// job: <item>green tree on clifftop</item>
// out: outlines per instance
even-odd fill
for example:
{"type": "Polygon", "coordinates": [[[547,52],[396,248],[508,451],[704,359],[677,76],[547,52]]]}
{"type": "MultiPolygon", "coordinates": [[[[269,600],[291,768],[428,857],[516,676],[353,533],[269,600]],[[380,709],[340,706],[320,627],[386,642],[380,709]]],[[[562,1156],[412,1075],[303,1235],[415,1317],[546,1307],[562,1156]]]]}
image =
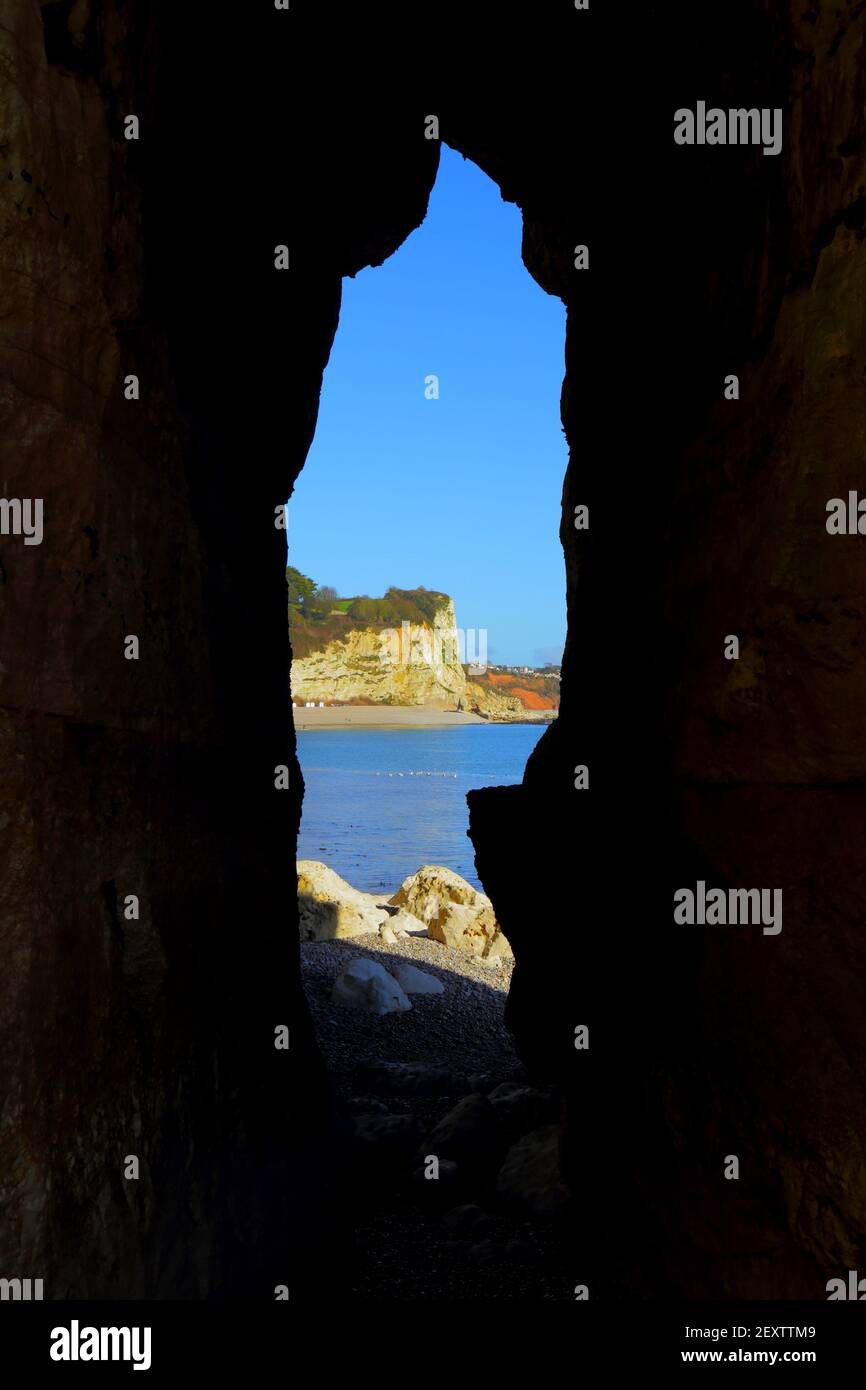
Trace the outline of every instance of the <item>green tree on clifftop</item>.
{"type": "Polygon", "coordinates": [[[294,567],[288,566],[286,570],[286,578],[288,589],[288,602],[302,606],[312,600],[316,592],[317,587],[315,581],[304,575],[294,567]]]}

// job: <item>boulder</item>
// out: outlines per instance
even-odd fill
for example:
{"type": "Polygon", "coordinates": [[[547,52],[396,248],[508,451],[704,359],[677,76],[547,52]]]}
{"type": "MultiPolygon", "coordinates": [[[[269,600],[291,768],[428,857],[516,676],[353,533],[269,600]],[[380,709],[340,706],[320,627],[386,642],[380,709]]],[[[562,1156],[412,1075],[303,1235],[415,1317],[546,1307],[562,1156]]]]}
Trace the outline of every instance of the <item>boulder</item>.
{"type": "Polygon", "coordinates": [[[410,934],[424,934],[426,930],[426,924],[406,910],[401,908],[391,916],[388,924],[397,937],[410,934]]]}
{"type": "Polygon", "coordinates": [[[492,1224],[489,1216],[479,1205],[468,1203],[453,1207],[444,1215],[444,1226],[457,1235],[476,1234],[486,1231],[492,1224]]]}
{"type": "Polygon", "coordinates": [[[422,1127],[416,1116],[409,1114],[389,1114],[369,1113],[357,1117],[354,1124],[354,1137],[356,1145],[367,1151],[384,1152],[398,1158],[411,1159],[422,1137],[422,1127]]]}
{"type": "Polygon", "coordinates": [[[497,931],[497,927],[492,910],[479,909],[473,906],[447,903],[428,924],[427,934],[430,939],[441,943],[450,949],[484,957],[497,931]]]}
{"type": "Polygon", "coordinates": [[[390,903],[404,908],[426,925],[429,938],[454,949],[485,958],[511,954],[510,946],[499,928],[490,899],[478,891],[453,871],[442,866],[426,865],[404,881],[390,903]]]}
{"type": "Polygon", "coordinates": [[[562,1212],[568,1203],[569,1195],[561,1179],[559,1159],[560,1126],[552,1124],[538,1128],[525,1135],[510,1148],[504,1159],[497,1178],[497,1190],[505,1201],[524,1208],[537,1217],[553,1216],[562,1212]]]}
{"type": "Polygon", "coordinates": [[[494,968],[501,968],[501,959],[506,958],[513,958],[513,952],[510,944],[497,923],[495,931],[489,942],[484,954],[484,963],[494,968]]]}
{"type": "Polygon", "coordinates": [[[439,979],[406,961],[395,961],[389,969],[406,994],[439,994],[444,993],[444,986],[439,979]]]}
{"type": "Polygon", "coordinates": [[[505,1147],[499,1128],[496,1110],[486,1097],[473,1094],[462,1098],[436,1125],[425,1142],[426,1152],[475,1167],[487,1165],[494,1155],[501,1154],[505,1147]]]}
{"type": "Polygon", "coordinates": [[[333,986],[332,1002],[381,1016],[393,1012],[410,1010],[412,1004],[398,982],[378,963],[369,959],[356,959],[349,962],[340,973],[333,986]]]}
{"type": "Polygon", "coordinates": [[[427,930],[428,937],[445,945],[451,949],[464,952],[488,960],[512,955],[511,948],[498,925],[492,907],[483,905],[487,900],[478,894],[479,902],[476,906],[447,903],[436,917],[429,922],[427,930]]]}
{"type": "Polygon", "coordinates": [[[495,1109],[502,1128],[512,1142],[522,1135],[555,1122],[557,1118],[557,1103],[553,1096],[539,1089],[505,1081],[489,1092],[489,1100],[495,1109]]]}
{"type": "Polygon", "coordinates": [[[443,866],[426,865],[404,880],[400,888],[390,899],[391,904],[404,908],[426,925],[439,913],[441,906],[448,902],[466,905],[474,905],[477,898],[482,897],[469,883],[453,871],[443,866]]]}
{"type": "Polygon", "coordinates": [[[351,937],[378,932],[381,925],[388,920],[388,911],[377,905],[373,896],[356,890],[327,865],[318,861],[302,860],[297,862],[300,939],[318,941],[351,937]]]}

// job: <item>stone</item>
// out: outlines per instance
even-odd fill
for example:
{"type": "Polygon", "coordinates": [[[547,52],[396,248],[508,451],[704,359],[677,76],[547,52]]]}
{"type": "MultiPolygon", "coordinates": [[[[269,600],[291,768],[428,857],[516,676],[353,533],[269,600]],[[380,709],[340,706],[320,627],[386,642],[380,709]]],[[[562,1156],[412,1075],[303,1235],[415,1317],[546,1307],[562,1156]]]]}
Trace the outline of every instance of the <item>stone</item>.
{"type": "Polygon", "coordinates": [[[378,932],[387,921],[389,915],[384,908],[378,907],[373,896],[355,889],[326,864],[311,860],[299,860],[297,864],[298,882],[299,920],[301,940],[325,940],[346,938],[378,932]]]}
{"type": "Polygon", "coordinates": [[[559,1158],[560,1126],[551,1124],[536,1129],[525,1135],[510,1148],[500,1168],[497,1179],[497,1191],[506,1202],[525,1208],[537,1217],[552,1217],[563,1212],[569,1201],[569,1195],[561,1179],[559,1158]]]}
{"type": "Polygon", "coordinates": [[[405,908],[427,927],[428,937],[450,948],[485,958],[511,954],[510,947],[499,927],[489,898],[472,887],[465,879],[446,867],[435,865],[426,865],[406,879],[391,900],[392,904],[405,908]]]}
{"type": "Polygon", "coordinates": [[[331,1000],[350,1008],[360,1009],[378,1016],[411,1009],[413,1005],[394,977],[375,961],[361,958],[353,960],[344,967],[334,983],[331,1000]]]}
{"type": "Polygon", "coordinates": [[[440,980],[427,972],[421,970],[411,963],[403,961],[397,961],[391,967],[391,972],[406,994],[443,994],[445,988],[440,980]]]}
{"type": "Polygon", "coordinates": [[[408,876],[390,900],[391,904],[404,908],[426,925],[437,915],[445,902],[452,902],[464,905],[475,905],[477,899],[483,897],[462,877],[446,867],[437,865],[424,865],[413,875],[408,876]]]}
{"type": "Polygon", "coordinates": [[[490,1162],[493,1156],[504,1151],[505,1145],[499,1130],[496,1110],[485,1096],[471,1094],[463,1098],[438,1122],[425,1141],[425,1151],[476,1167],[490,1162]]]}
{"type": "Polygon", "coordinates": [[[397,937],[413,934],[423,935],[426,931],[426,924],[405,909],[401,908],[390,917],[389,926],[397,937]]]}
{"type": "Polygon", "coordinates": [[[513,957],[513,952],[510,943],[497,923],[493,936],[489,938],[482,962],[486,966],[496,969],[502,967],[502,961],[513,957]]]}
{"type": "Polygon", "coordinates": [[[385,1150],[399,1157],[412,1158],[424,1133],[418,1118],[410,1114],[390,1114],[370,1113],[356,1117],[354,1129],[354,1140],[364,1148],[385,1150]]]}
{"type": "Polygon", "coordinates": [[[557,1117],[557,1101],[548,1093],[536,1088],[505,1081],[489,1092],[489,1100],[496,1110],[502,1128],[513,1141],[523,1134],[556,1121],[557,1117]]]}
{"type": "Polygon", "coordinates": [[[387,922],[383,922],[379,929],[379,936],[381,940],[387,944],[396,944],[397,940],[397,936],[387,922]]]}
{"type": "Polygon", "coordinates": [[[511,954],[510,946],[498,926],[492,907],[463,905],[448,902],[428,925],[427,932],[429,938],[438,942],[453,950],[471,954],[480,958],[500,957],[511,954]]]}
{"type": "Polygon", "coordinates": [[[471,1203],[466,1203],[452,1208],[444,1215],[443,1222],[447,1229],[458,1235],[482,1232],[490,1227],[491,1223],[489,1215],[478,1205],[471,1203]]]}

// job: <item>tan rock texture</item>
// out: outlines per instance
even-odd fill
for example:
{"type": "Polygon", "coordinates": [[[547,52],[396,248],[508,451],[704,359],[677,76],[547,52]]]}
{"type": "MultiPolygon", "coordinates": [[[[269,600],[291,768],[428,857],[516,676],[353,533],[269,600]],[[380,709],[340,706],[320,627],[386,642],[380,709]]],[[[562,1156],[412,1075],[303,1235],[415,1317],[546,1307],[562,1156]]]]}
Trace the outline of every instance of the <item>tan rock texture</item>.
{"type": "Polygon", "coordinates": [[[466,678],[459,659],[456,615],[450,599],[436,614],[431,624],[409,624],[404,628],[372,628],[350,633],[342,640],[329,642],[326,647],[292,663],[292,695],[295,700],[366,702],[406,705],[440,704],[451,709],[465,696],[466,678]]]}
{"type": "Polygon", "coordinates": [[[504,723],[526,720],[527,708],[518,697],[505,694],[469,678],[460,660],[461,653],[455,606],[450,599],[440,608],[431,624],[406,624],[406,628],[367,628],[353,631],[292,662],[291,687],[294,701],[438,706],[447,709],[460,708],[504,723]]]}
{"type": "Polygon", "coordinates": [[[454,950],[461,950],[485,958],[511,954],[510,945],[498,925],[490,900],[455,872],[443,866],[425,865],[406,879],[389,901],[411,915],[427,926],[427,936],[454,950]]]}
{"type": "Polygon", "coordinates": [[[377,907],[373,896],[355,889],[326,864],[311,860],[299,860],[297,866],[298,876],[299,927],[301,940],[321,940],[338,939],[379,932],[380,928],[390,920],[385,909],[377,907]]]}
{"type": "Polygon", "coordinates": [[[483,895],[453,870],[441,865],[424,865],[412,875],[408,876],[389,900],[390,904],[404,909],[423,923],[428,923],[438,915],[444,904],[449,903],[474,906],[483,895]]]}

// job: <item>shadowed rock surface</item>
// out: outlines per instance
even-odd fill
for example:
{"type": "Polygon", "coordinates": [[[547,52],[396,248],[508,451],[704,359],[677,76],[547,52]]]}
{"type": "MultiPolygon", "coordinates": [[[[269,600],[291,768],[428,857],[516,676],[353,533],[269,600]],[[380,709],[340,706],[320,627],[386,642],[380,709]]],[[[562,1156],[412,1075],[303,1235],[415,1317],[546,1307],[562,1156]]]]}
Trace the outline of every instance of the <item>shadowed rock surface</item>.
{"type": "MultiPolygon", "coordinates": [[[[825,1280],[861,1263],[866,1231],[864,928],[866,573],[858,537],[827,536],[826,501],[859,486],[866,424],[866,17],[859,2],[644,7],[628,21],[596,9],[505,24],[476,51],[464,26],[448,87],[418,71],[410,104],[395,94],[387,15],[322,37],[304,16],[260,13],[223,27],[164,0],[106,0],[92,7],[4,0],[0,30],[0,406],[5,497],[45,498],[45,539],[38,548],[4,535],[0,555],[0,937],[3,949],[0,1269],[45,1278],[47,1297],[269,1297],[279,1281],[300,1298],[332,1294],[348,1229],[331,1102],[300,984],[293,864],[302,790],[290,714],[284,535],[273,522],[307,456],[345,275],[382,262],[423,219],[438,157],[423,116],[438,110],[443,139],[478,164],[523,211],[526,268],[569,308],[561,414],[572,454],[562,496],[569,625],[559,718],[537,746],[522,786],[471,794],[471,829],[480,877],[517,960],[506,1014],[530,1077],[566,1090],[579,1271],[596,1296],[824,1297],[825,1280]],[[751,929],[673,929],[672,892],[696,882],[784,889],[784,931],[773,939],[751,929]],[[700,96],[721,105],[784,108],[783,152],[674,146],[672,111],[700,96]],[[291,242],[291,273],[273,271],[273,247],[291,242]],[[128,1153],[142,1159],[135,1191],[121,1176],[128,1153]],[[140,115],[142,139],[123,140],[126,113],[140,115]],[[740,661],[722,659],[726,634],[740,636],[740,661]],[[729,372],[740,375],[740,401],[721,397],[729,372]],[[573,269],[577,243],[590,246],[590,272],[573,269]],[[539,878],[554,912],[540,932],[539,878]],[[589,791],[573,790],[575,765],[590,767],[589,791]],[[740,1181],[722,1178],[729,1153],[740,1156],[740,1181]],[[576,505],[589,506],[590,530],[573,530],[576,505]],[[140,637],[140,660],[123,659],[126,635],[140,637]],[[273,1048],[277,1025],[290,1026],[290,1051],[273,1048]],[[140,400],[123,395],[128,373],[140,376],[140,400]],[[579,1024],[591,1028],[587,1053],[572,1045],[579,1024]],[[274,789],[277,765],[290,767],[290,790],[274,789]],[[140,898],[139,920],[124,917],[128,894],[140,898]],[[311,86],[291,96],[296,66],[311,86]]],[[[400,1263],[374,1283],[399,1297],[400,1263]]]]}

